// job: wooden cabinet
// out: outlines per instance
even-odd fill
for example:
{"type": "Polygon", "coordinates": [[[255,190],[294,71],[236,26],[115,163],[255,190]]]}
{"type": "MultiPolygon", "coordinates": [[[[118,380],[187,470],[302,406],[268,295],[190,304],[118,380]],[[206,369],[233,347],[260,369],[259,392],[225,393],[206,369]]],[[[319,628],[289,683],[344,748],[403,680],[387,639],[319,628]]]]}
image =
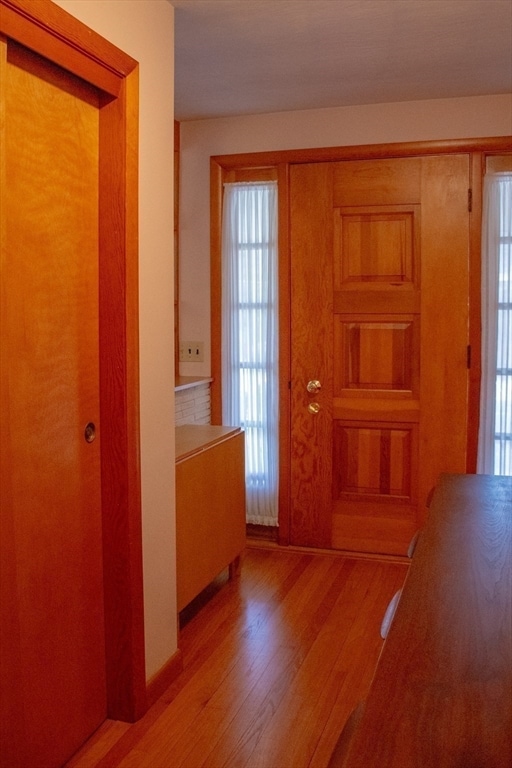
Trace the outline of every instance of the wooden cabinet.
{"type": "Polygon", "coordinates": [[[507,768],[512,764],[512,737],[510,727],[512,720],[512,478],[471,475],[443,475],[435,491],[427,523],[421,533],[407,579],[395,613],[367,699],[356,712],[335,750],[328,768],[457,768],[464,766],[507,768]],[[353,725],[355,732],[347,745],[353,725]]]}
{"type": "Polygon", "coordinates": [[[186,425],[176,428],[176,496],[177,538],[177,603],[179,612],[223,570],[229,566],[231,571],[236,568],[238,559],[245,547],[245,489],[244,434],[240,428],[208,425],[186,425]]]}

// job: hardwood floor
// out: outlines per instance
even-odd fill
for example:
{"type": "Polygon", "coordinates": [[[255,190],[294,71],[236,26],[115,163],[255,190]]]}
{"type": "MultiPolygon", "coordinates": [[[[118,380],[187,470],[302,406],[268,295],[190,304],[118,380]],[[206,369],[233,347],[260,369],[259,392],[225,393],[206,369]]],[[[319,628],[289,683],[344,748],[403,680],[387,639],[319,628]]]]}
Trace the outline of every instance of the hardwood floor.
{"type": "Polygon", "coordinates": [[[184,671],[140,721],[132,725],[108,720],[66,766],[71,768],[325,768],[346,718],[369,687],[381,647],[380,624],[389,600],[402,585],[407,571],[406,563],[344,557],[335,553],[318,554],[260,546],[247,548],[239,577],[229,583],[224,575],[210,591],[210,598],[199,610],[192,604],[180,633],[180,645],[184,659],[184,671]]]}

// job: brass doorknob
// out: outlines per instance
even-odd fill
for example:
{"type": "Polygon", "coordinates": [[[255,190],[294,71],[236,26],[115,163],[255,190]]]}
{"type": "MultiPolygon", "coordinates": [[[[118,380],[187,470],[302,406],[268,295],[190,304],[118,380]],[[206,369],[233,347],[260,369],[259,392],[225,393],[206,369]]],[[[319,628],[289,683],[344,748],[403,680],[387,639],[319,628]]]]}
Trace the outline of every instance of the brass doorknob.
{"type": "Polygon", "coordinates": [[[86,442],[91,443],[95,440],[96,434],[96,428],[94,423],[90,422],[86,426],[84,430],[84,437],[86,442]]]}
{"type": "Polygon", "coordinates": [[[321,384],[320,381],[316,380],[310,380],[307,385],[306,388],[309,393],[314,393],[318,392],[321,388],[321,384]]]}
{"type": "Polygon", "coordinates": [[[320,411],[320,407],[319,403],[315,402],[310,402],[307,407],[310,414],[316,414],[320,411]]]}

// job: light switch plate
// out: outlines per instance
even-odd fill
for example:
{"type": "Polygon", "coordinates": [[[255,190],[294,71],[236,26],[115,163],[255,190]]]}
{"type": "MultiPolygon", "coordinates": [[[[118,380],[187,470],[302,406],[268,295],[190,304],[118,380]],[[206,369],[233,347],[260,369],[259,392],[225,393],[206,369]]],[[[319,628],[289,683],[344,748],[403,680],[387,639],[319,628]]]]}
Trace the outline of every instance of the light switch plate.
{"type": "Polygon", "coordinates": [[[180,362],[204,362],[204,343],[196,341],[185,341],[180,343],[179,358],[180,362]]]}

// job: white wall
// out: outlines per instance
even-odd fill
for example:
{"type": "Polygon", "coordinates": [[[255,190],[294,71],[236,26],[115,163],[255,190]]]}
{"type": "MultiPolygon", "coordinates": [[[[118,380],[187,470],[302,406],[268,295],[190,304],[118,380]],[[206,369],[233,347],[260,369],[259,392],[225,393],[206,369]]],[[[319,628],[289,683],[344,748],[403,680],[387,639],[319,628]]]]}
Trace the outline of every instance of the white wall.
{"type": "Polygon", "coordinates": [[[209,158],[213,155],[263,151],[365,144],[487,137],[512,134],[512,95],[502,95],[335,108],[186,122],[181,127],[180,260],[180,339],[205,342],[205,363],[182,363],[179,370],[182,375],[210,376],[209,240],[209,158]]]}
{"type": "Polygon", "coordinates": [[[138,61],[140,66],[139,222],[141,454],[146,652],[146,674],[149,679],[161,668],[177,649],[175,554],[174,450],[173,279],[173,149],[174,103],[174,8],[164,0],[55,0],[63,8],[138,61]]]}

